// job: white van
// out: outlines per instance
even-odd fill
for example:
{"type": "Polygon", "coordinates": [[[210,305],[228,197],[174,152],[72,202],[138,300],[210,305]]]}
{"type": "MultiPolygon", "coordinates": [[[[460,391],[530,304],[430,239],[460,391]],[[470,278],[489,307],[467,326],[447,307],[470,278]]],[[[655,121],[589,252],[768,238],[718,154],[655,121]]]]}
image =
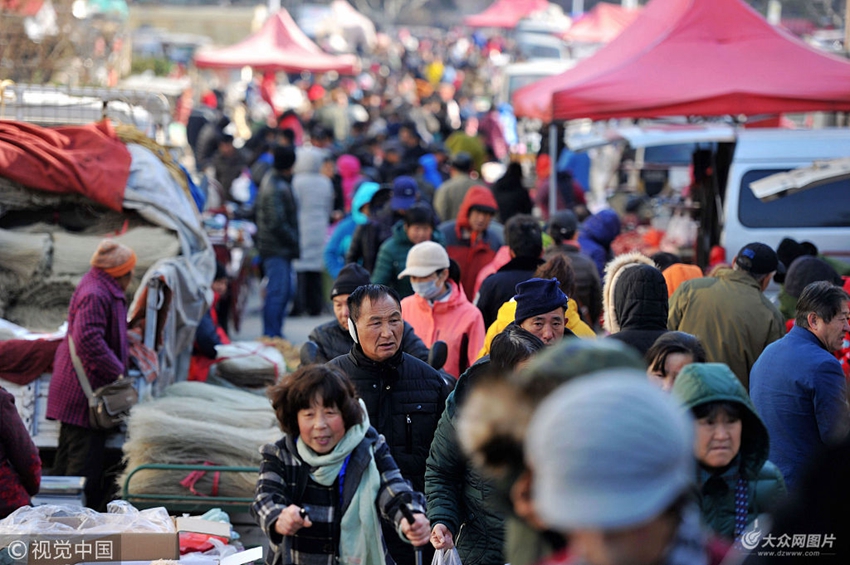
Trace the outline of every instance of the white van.
{"type": "Polygon", "coordinates": [[[744,129],[720,124],[679,126],[661,125],[612,128],[568,138],[567,142],[572,150],[588,149],[606,143],[626,143],[634,149],[671,144],[697,144],[693,156],[694,186],[691,193],[696,203],[695,219],[700,223],[695,261],[704,268],[712,245],[719,244],[725,247],[728,261],[747,243],[757,241],[767,244],[775,249],[784,237],[813,242],[822,254],[850,262],[850,178],[840,177],[823,180],[799,190],[768,177],[795,169],[807,167],[818,161],[850,157],[850,129],[831,128],[811,130],[771,129],[744,129]],[[757,197],[751,184],[761,180],[763,200],[757,197]]]}

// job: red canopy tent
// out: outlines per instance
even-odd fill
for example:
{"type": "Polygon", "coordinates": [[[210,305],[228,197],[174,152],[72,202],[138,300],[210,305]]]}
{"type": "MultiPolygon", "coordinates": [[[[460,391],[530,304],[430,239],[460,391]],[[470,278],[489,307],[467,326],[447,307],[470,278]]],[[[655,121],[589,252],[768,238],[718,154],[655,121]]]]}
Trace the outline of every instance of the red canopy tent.
{"type": "Polygon", "coordinates": [[[204,50],[195,55],[195,66],[202,68],[238,68],[249,66],[261,71],[277,71],[294,72],[309,71],[317,73],[335,71],[341,74],[355,74],[356,58],[350,55],[333,56],[325,53],[301,31],[286,10],[281,9],[267,20],[259,31],[237,44],[225,48],[204,50]]]}
{"type": "Polygon", "coordinates": [[[621,6],[600,1],[595,7],[573,23],[569,29],[562,36],[566,41],[588,43],[608,43],[615,38],[640,15],[640,9],[626,9],[621,6]]]}
{"type": "Polygon", "coordinates": [[[801,111],[837,111],[850,109],[850,63],[806,45],[788,33],[769,24],[755,11],[739,0],[652,0],[635,22],[613,41],[569,71],[537,82],[517,91],[513,98],[516,114],[550,120],[555,119],[631,117],[635,118],[680,115],[768,114],[801,111]]]}
{"type": "Polygon", "coordinates": [[[491,27],[512,29],[516,27],[519,21],[534,12],[547,9],[549,0],[497,0],[481,13],[464,17],[463,23],[470,27],[491,27]]]}

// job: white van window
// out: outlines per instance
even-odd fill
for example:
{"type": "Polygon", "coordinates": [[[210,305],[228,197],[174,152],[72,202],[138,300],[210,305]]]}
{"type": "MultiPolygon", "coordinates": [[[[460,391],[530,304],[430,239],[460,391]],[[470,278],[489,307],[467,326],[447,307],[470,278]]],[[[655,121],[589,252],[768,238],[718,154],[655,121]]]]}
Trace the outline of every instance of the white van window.
{"type": "Polygon", "coordinates": [[[750,188],[751,183],[773,174],[787,171],[788,169],[751,170],[743,175],[741,182],[738,213],[740,224],[750,228],[794,228],[845,227],[850,225],[850,179],[839,180],[805,190],[768,202],[763,202],[757,199],[750,188]]]}

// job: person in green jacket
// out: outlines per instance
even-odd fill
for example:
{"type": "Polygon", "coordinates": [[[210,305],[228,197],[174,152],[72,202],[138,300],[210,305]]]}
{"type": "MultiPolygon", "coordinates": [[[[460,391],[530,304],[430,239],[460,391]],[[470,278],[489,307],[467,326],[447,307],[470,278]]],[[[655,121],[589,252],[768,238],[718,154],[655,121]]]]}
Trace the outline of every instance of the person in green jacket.
{"type": "Polygon", "coordinates": [[[377,255],[375,267],[372,273],[371,281],[375,284],[382,284],[396,290],[402,298],[413,295],[413,291],[409,277],[397,278],[406,266],[407,254],[414,245],[429,240],[442,244],[442,235],[434,230],[433,219],[433,212],[424,204],[415,204],[406,211],[404,220],[397,221],[392,230],[392,236],[381,244],[377,255]]]}
{"type": "Polygon", "coordinates": [[[703,521],[718,535],[727,538],[738,538],[760,514],[772,510],[787,491],[781,471],[767,459],[769,450],[768,432],[742,384],[727,365],[720,363],[696,364],[684,366],[675,381],[672,391],[695,418],[694,454],[698,464],[696,482],[703,521]]]}
{"type": "Polygon", "coordinates": [[[484,356],[460,376],[455,388],[449,395],[432,442],[426,465],[425,488],[429,518],[432,522],[431,544],[438,550],[456,547],[463,565],[503,565],[506,561],[503,550],[504,546],[505,515],[511,511],[508,505],[500,504],[495,481],[472,466],[459,447],[456,429],[459,408],[463,405],[470,388],[490,375],[506,375],[524,361],[544,348],[543,341],[514,324],[494,338],[492,356],[484,356]]]}

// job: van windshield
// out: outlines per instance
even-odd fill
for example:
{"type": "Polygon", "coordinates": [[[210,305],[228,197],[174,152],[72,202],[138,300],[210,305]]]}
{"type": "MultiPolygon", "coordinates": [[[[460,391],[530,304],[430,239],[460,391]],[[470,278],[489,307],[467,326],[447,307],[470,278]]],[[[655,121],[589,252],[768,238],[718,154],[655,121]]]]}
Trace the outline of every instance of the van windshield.
{"type": "Polygon", "coordinates": [[[840,227],[850,226],[850,179],[838,180],[805,190],[768,202],[762,202],[754,195],[749,184],[773,174],[789,171],[789,169],[751,170],[742,176],[738,212],[740,223],[749,228],[840,227]]]}

